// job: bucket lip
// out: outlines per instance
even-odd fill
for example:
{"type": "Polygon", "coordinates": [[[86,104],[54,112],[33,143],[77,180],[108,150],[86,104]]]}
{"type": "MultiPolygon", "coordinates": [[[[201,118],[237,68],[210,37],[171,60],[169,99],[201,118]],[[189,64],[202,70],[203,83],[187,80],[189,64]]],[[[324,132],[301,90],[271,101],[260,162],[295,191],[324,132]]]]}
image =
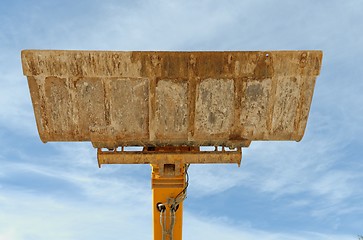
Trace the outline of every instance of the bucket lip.
{"type": "Polygon", "coordinates": [[[323,49],[301,49],[287,50],[289,49],[273,50],[264,49],[260,50],[176,50],[178,51],[172,50],[104,50],[100,49],[94,50],[79,50],[73,49],[69,50],[69,49],[65,50],[59,49],[22,49],[21,52],[21,59],[25,58],[28,54],[46,54],[51,53],[58,54],[63,53],[68,54],[72,54],[76,53],[81,54],[88,54],[92,53],[99,54],[107,54],[114,53],[112,54],[133,53],[156,54],[168,54],[172,53],[179,54],[208,54],[212,53],[221,54],[225,53],[234,54],[253,54],[257,53],[270,54],[288,54],[288,53],[292,54],[308,52],[314,54],[318,54],[321,59],[323,56],[323,49]]]}
{"type": "MultiPolygon", "coordinates": [[[[274,61],[282,62],[284,58],[295,62],[290,66],[294,69],[305,68],[314,68],[314,71],[303,71],[299,74],[306,75],[312,75],[316,76],[320,74],[320,70],[323,54],[322,50],[272,50],[250,51],[229,50],[225,51],[220,50],[206,51],[158,51],[127,51],[89,50],[48,50],[26,49],[21,51],[21,58],[23,69],[23,75],[28,76],[44,75],[48,74],[60,76],[71,76],[75,74],[69,70],[77,66],[83,66],[87,71],[75,73],[79,76],[84,74],[88,77],[93,76],[117,76],[121,75],[119,67],[114,67],[120,62],[128,64],[134,68],[140,68],[147,63],[156,68],[167,69],[170,61],[174,64],[179,64],[181,68],[188,70],[191,68],[201,69],[200,62],[210,64],[216,67],[223,65],[232,66],[237,60],[241,66],[245,62],[258,62],[268,66],[272,66],[274,61]],[[89,59],[92,59],[96,65],[89,66],[89,59]],[[138,61],[142,60],[141,66],[137,66],[138,61]],[[188,67],[185,66],[186,62],[188,67]]],[[[233,77],[235,75],[231,69],[226,73],[233,77]]],[[[285,69],[279,69],[280,72],[285,69]]]]}
{"type": "Polygon", "coordinates": [[[30,52],[87,52],[85,53],[92,52],[104,52],[108,53],[113,52],[117,53],[118,52],[131,52],[160,53],[221,53],[225,52],[230,53],[246,53],[267,52],[272,52],[274,53],[279,52],[283,53],[290,52],[319,52],[323,53],[323,50],[319,49],[298,49],[290,50],[286,49],[278,50],[267,50],[269,49],[263,50],[209,50],[156,50],[79,50],[73,49],[75,50],[69,49],[64,50],[60,49],[25,49],[21,50],[22,55],[23,54],[30,52]]]}

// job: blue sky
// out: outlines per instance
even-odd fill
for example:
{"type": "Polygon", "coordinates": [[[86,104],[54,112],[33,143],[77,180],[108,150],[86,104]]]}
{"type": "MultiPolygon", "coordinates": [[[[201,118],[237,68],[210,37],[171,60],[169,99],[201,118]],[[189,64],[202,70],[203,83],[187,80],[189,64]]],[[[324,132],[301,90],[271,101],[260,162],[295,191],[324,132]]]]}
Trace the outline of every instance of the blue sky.
{"type": "Polygon", "coordinates": [[[151,239],[151,209],[150,166],[144,165],[104,166],[101,170],[97,167],[96,152],[89,143],[41,143],[37,131],[26,79],[22,74],[20,55],[21,49],[138,50],[275,50],[316,49],[324,51],[322,70],[317,82],[305,136],[301,142],[253,142],[249,148],[244,150],[242,167],[219,165],[193,165],[190,169],[190,186],[184,214],[184,239],[266,239],[270,240],[335,239],[357,239],[357,234],[363,234],[363,146],[362,142],[363,128],[363,72],[362,63],[363,23],[362,16],[363,2],[359,0],[341,1],[286,1],[247,1],[165,1],[10,1],[2,0],[0,7],[0,147],[0,240],[87,239],[151,239]]]}

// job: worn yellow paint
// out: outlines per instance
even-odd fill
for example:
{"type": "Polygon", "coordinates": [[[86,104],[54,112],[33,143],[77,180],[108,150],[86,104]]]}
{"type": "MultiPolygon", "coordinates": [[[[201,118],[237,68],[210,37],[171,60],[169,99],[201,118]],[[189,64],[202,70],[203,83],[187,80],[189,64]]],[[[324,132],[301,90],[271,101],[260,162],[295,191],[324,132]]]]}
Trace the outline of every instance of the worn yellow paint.
{"type": "MultiPolygon", "coordinates": [[[[174,198],[181,192],[185,189],[185,166],[182,167],[179,172],[174,172],[174,174],[171,172],[166,172],[162,173],[158,165],[153,164],[152,167],[152,195],[153,233],[153,240],[162,240],[162,231],[160,221],[160,213],[156,207],[158,203],[167,203],[169,199],[174,198]]],[[[182,240],[183,209],[183,202],[181,202],[175,215],[175,223],[173,233],[173,240],[182,240]]],[[[166,226],[168,230],[170,227],[170,206],[166,205],[166,226]]],[[[169,240],[169,238],[164,239],[169,240]]]]}

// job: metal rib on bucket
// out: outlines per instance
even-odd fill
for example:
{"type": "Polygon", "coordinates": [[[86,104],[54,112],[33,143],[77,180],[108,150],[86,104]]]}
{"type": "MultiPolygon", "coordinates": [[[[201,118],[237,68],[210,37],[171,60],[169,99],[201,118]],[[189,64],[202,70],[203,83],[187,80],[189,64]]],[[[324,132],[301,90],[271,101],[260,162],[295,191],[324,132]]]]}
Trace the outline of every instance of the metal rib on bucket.
{"type": "Polygon", "coordinates": [[[25,50],[22,53],[23,73],[27,76],[39,134],[42,141],[91,141],[95,147],[113,148],[119,146],[139,145],[144,146],[184,146],[221,145],[234,147],[247,146],[254,140],[302,140],[306,125],[316,78],[320,71],[322,56],[322,51],[276,51],[254,52],[137,52],[25,50]]]}

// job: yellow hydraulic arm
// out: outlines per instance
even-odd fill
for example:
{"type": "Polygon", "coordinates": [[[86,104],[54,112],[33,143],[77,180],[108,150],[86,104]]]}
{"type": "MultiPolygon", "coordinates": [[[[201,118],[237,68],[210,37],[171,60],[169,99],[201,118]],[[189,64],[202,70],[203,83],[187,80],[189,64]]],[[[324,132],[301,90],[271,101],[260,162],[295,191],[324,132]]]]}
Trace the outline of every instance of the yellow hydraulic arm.
{"type": "Polygon", "coordinates": [[[182,229],[183,207],[183,201],[186,197],[186,189],[189,183],[186,181],[187,169],[188,165],[185,165],[176,171],[174,164],[164,165],[164,169],[160,169],[159,165],[152,165],[152,184],[153,226],[153,240],[182,240],[182,229]]]}
{"type": "Polygon", "coordinates": [[[189,183],[188,168],[191,163],[234,163],[239,165],[241,160],[241,149],[236,149],[233,151],[215,147],[213,151],[201,151],[199,147],[179,146],[169,146],[167,147],[144,147],[143,151],[124,151],[124,149],[102,150],[98,149],[98,162],[100,167],[103,164],[133,164],[142,163],[150,164],[152,168],[151,184],[152,186],[152,204],[153,226],[153,240],[182,240],[183,210],[183,202],[186,197],[186,191],[189,183]]]}

